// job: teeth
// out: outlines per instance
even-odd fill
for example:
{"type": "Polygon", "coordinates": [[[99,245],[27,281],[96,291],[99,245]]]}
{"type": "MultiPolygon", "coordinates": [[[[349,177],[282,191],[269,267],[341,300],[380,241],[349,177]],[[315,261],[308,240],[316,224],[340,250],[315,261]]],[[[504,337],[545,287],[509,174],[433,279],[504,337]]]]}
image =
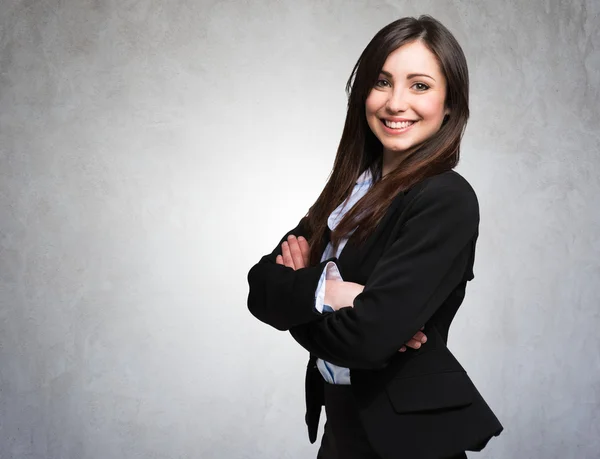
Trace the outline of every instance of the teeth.
{"type": "Polygon", "coordinates": [[[402,129],[407,127],[413,124],[415,122],[413,121],[393,122],[387,121],[389,120],[384,120],[385,125],[393,129],[402,129]]]}

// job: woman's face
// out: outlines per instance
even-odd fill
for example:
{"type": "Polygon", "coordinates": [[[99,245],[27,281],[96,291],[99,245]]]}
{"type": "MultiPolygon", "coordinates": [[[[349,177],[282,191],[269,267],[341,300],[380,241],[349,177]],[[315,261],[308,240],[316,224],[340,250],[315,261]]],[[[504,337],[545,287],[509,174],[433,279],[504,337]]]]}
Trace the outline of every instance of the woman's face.
{"type": "Polygon", "coordinates": [[[383,145],[383,157],[384,174],[390,171],[403,160],[402,152],[423,142],[439,130],[445,115],[450,112],[445,108],[446,88],[446,81],[435,56],[421,41],[415,41],[404,45],[389,54],[380,73],[378,80],[366,100],[366,119],[373,133],[383,145]]]}

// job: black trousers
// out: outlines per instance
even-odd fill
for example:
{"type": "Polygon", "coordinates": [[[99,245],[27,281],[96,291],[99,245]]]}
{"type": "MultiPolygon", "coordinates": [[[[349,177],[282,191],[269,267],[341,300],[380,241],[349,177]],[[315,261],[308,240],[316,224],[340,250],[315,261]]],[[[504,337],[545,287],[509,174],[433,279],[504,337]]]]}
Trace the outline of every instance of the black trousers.
{"type": "MultiPolygon", "coordinates": [[[[351,387],[347,385],[336,385],[325,383],[325,404],[326,418],[325,429],[318,454],[316,459],[382,459],[372,448],[362,425],[354,397],[351,391],[351,387]]],[[[467,459],[466,452],[446,459],[467,459]]]]}

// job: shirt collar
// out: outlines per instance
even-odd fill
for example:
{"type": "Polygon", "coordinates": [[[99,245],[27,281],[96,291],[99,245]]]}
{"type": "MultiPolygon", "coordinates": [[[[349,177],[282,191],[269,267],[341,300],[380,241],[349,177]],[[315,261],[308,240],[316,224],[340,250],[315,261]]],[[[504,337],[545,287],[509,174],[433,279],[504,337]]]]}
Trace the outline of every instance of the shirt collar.
{"type": "Polygon", "coordinates": [[[356,182],[356,184],[361,184],[368,183],[372,182],[372,176],[371,172],[369,168],[367,168],[359,177],[356,182]]]}

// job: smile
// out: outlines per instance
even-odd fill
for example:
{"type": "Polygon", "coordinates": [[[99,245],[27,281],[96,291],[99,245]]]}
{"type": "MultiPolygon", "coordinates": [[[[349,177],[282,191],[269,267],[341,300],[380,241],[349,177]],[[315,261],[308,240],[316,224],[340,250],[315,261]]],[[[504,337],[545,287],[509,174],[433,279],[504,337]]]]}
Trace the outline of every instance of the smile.
{"type": "Polygon", "coordinates": [[[387,132],[393,133],[395,134],[404,132],[410,129],[417,121],[411,121],[393,122],[383,119],[381,121],[385,128],[387,132]]]}

